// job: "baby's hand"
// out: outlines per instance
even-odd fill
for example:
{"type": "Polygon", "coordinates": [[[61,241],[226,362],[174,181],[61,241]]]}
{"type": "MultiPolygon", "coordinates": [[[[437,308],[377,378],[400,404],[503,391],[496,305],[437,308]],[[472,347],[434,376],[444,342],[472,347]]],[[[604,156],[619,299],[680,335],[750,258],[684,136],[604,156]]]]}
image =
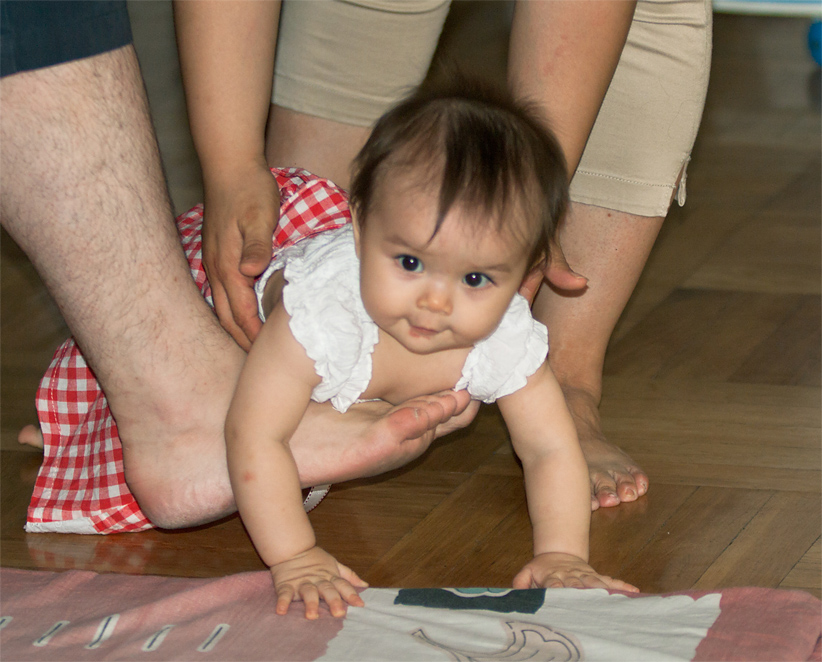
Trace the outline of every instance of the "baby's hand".
{"type": "Polygon", "coordinates": [[[513,586],[516,589],[573,587],[577,588],[590,587],[605,588],[631,592],[640,592],[637,588],[620,580],[599,574],[580,558],[570,554],[555,552],[550,552],[537,555],[514,577],[513,586]]]}
{"type": "Polygon", "coordinates": [[[316,546],[303,553],[270,567],[277,595],[276,613],[280,615],[286,614],[292,601],[302,600],[305,605],[305,617],[312,620],[319,618],[319,603],[320,597],[326,602],[333,616],[344,617],[347,610],[346,603],[355,606],[365,606],[354,587],[368,587],[367,583],[362,580],[349,568],[339,563],[329,554],[316,546]]]}

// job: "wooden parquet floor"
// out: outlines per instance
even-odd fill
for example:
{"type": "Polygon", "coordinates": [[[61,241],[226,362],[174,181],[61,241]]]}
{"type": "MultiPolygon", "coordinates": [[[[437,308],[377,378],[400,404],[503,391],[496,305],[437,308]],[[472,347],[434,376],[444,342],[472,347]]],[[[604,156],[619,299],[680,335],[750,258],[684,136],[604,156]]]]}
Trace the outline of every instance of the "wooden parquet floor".
{"type": "MultiPolygon", "coordinates": [[[[649,494],[635,503],[594,513],[591,533],[592,563],[601,571],[630,581],[648,592],[747,585],[803,589],[821,596],[820,431],[820,75],[804,48],[806,20],[717,15],[712,82],[703,125],[689,173],[687,206],[672,210],[636,292],[612,340],[606,366],[602,414],[606,433],[648,471],[652,482],[649,494]]],[[[520,473],[496,409],[486,406],[471,427],[444,440],[413,465],[382,477],[337,486],[311,517],[322,545],[376,586],[506,586],[529,555],[530,531],[520,473]]],[[[3,566],[205,576],[263,568],[236,517],[201,529],[179,532],[156,531],[102,537],[22,533],[22,523],[40,456],[16,445],[16,431],[32,420],[34,388],[55,347],[67,334],[57,311],[25,258],[5,235],[2,244],[2,511],[0,546],[3,566]]],[[[135,3],[134,25],[175,203],[180,211],[201,198],[177,80],[167,4],[135,3]]],[[[444,46],[497,76],[504,68],[499,3],[458,4],[457,16],[470,30],[450,27],[444,46]]]]}

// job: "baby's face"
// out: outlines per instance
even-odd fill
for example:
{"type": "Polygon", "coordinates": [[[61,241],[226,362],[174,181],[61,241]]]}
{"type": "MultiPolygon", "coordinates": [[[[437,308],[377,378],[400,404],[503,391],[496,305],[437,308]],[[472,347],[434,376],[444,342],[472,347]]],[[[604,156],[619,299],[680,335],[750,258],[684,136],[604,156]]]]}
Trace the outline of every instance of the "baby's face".
{"type": "Polygon", "coordinates": [[[490,228],[479,232],[467,214],[460,205],[453,206],[436,235],[431,239],[435,226],[438,200],[434,192],[418,187],[397,184],[388,176],[375,197],[365,229],[355,232],[361,265],[361,293],[366,310],[377,325],[411,352],[424,354],[451,349],[471,347],[494,331],[520,285],[528,265],[527,249],[509,233],[500,233],[490,228]]]}

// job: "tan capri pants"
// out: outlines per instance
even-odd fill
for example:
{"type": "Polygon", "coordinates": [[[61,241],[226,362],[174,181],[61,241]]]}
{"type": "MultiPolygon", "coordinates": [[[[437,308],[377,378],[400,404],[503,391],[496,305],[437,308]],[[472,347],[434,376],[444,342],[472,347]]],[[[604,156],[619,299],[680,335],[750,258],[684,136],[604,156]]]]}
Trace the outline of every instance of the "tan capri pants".
{"type": "MultiPolygon", "coordinates": [[[[571,197],[575,201],[643,216],[665,216],[674,195],[680,204],[684,204],[686,169],[702,114],[708,82],[711,52],[711,0],[639,0],[620,61],[571,185],[571,197]]],[[[411,91],[425,78],[449,8],[449,0],[284,0],[282,7],[272,103],[295,111],[356,126],[371,126],[380,115],[411,91]]]]}

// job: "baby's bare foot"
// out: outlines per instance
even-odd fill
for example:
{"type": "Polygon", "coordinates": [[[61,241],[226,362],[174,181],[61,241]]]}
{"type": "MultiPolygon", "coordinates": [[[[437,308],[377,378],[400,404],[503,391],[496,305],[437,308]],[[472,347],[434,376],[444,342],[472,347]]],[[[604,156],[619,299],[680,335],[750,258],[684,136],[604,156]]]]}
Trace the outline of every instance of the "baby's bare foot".
{"type": "Polygon", "coordinates": [[[44,446],[43,437],[39,427],[32,425],[27,425],[22,428],[18,435],[18,441],[20,444],[27,445],[43,450],[44,446]]]}
{"type": "Polygon", "coordinates": [[[586,390],[568,387],[563,387],[567,403],[577,428],[580,444],[588,464],[591,483],[591,500],[592,510],[619,505],[620,503],[634,501],[647,492],[649,481],[648,476],[626,453],[606,440],[601,428],[597,399],[586,390]]]}

